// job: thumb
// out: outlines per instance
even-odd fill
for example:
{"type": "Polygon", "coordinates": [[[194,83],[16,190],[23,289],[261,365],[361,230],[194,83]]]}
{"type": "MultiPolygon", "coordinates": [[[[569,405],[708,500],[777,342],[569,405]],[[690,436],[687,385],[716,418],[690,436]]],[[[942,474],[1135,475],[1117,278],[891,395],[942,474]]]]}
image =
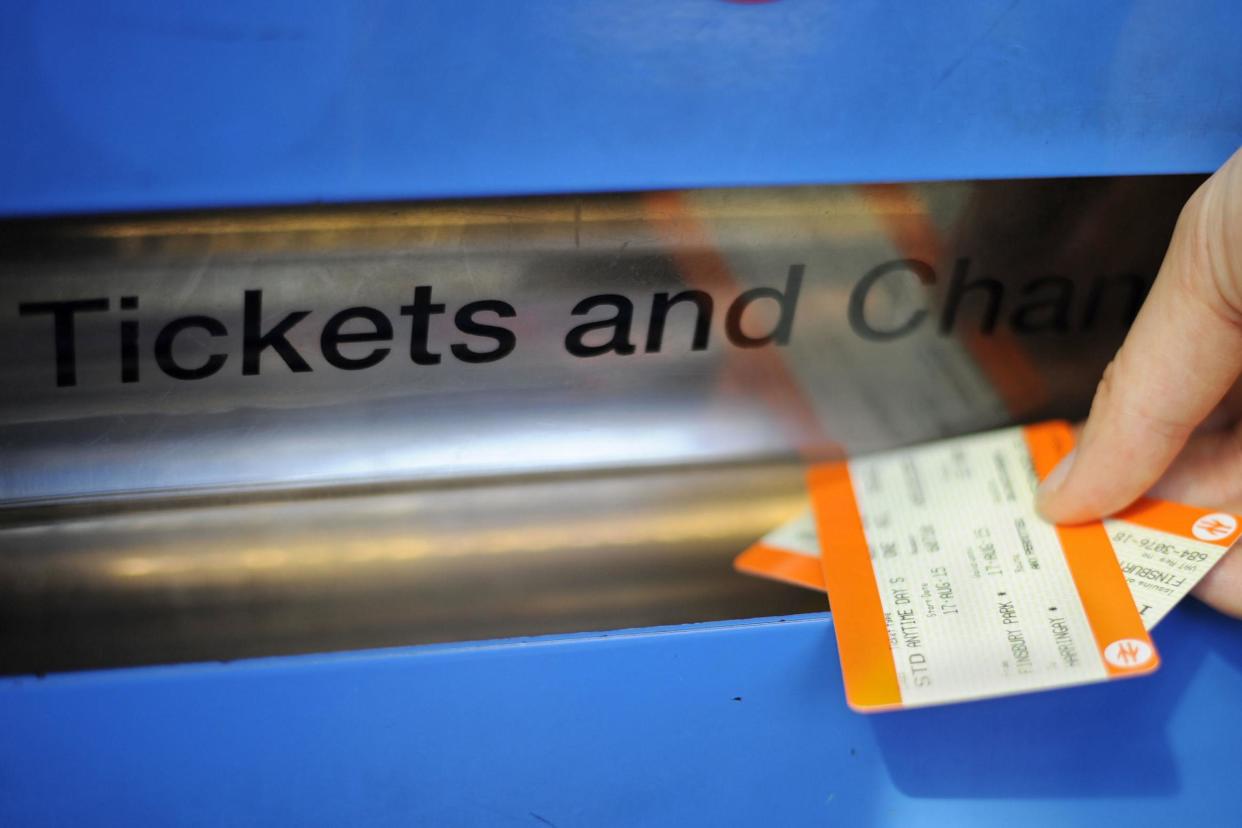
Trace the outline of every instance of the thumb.
{"type": "Polygon", "coordinates": [[[1117,512],[1148,490],[1170,464],[1196,426],[1212,411],[1242,371],[1242,153],[1241,149],[1198,189],[1181,212],[1166,256],[1149,295],[1124,342],[1099,384],[1079,446],[1040,486],[1038,504],[1042,515],[1055,522],[1081,522],[1117,512]]]}

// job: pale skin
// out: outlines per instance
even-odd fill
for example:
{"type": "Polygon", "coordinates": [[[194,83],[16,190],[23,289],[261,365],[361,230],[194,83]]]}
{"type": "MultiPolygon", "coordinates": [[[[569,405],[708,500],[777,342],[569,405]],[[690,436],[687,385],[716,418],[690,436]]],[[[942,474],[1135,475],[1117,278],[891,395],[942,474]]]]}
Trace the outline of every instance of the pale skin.
{"type": "MultiPolygon", "coordinates": [[[[1047,519],[1062,523],[1082,522],[1115,513],[1146,493],[1189,504],[1242,514],[1242,308],[1242,148],[1193,194],[1181,213],[1167,253],[1151,291],[1125,341],[1101,379],[1076,451],[1050,475],[1039,490],[1039,509],[1047,519]]],[[[1242,618],[1242,554],[1236,546],[1199,584],[1193,594],[1224,613],[1242,618]]]]}

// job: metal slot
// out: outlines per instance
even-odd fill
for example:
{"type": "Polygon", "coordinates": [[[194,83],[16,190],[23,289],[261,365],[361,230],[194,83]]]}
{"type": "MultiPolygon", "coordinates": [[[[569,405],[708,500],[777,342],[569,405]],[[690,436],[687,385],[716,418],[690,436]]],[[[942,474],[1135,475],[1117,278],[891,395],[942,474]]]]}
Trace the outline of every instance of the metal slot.
{"type": "Polygon", "coordinates": [[[795,464],[765,464],[670,470],[579,478],[528,479],[362,493],[186,505],[149,503],[138,509],[117,507],[74,515],[10,513],[0,533],[0,669],[8,674],[183,661],[196,661],[614,628],[822,610],[823,596],[740,576],[729,568],[732,555],[803,506],[801,469],[795,464]]]}

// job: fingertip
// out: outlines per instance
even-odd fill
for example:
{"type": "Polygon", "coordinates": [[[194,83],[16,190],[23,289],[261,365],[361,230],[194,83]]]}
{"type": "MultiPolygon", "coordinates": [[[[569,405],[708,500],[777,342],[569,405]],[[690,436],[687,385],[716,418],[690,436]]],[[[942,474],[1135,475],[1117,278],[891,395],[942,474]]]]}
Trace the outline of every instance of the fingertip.
{"type": "Polygon", "coordinates": [[[1050,493],[1046,493],[1041,485],[1036,494],[1036,511],[1043,519],[1051,523],[1056,523],[1060,522],[1061,512],[1058,508],[1058,503],[1055,494],[1050,493]]]}
{"type": "Polygon", "coordinates": [[[1061,495],[1076,457],[1076,450],[1071,450],[1053,469],[1039,485],[1036,494],[1036,510],[1046,520],[1053,523],[1062,523],[1069,522],[1074,518],[1072,502],[1061,495]]]}
{"type": "Polygon", "coordinates": [[[1041,486],[1037,493],[1036,500],[1036,511],[1047,522],[1055,524],[1066,522],[1066,512],[1061,507],[1060,501],[1054,493],[1046,493],[1041,486]]]}
{"type": "Polygon", "coordinates": [[[1038,513],[1046,520],[1055,524],[1079,524],[1101,519],[1120,511],[1135,501],[1140,494],[1131,494],[1129,490],[1119,490],[1115,486],[1085,481],[1085,473],[1081,473],[1058,488],[1045,493],[1041,490],[1037,495],[1036,506],[1038,513]]]}
{"type": "Polygon", "coordinates": [[[1039,515],[1048,522],[1056,525],[1077,524],[1096,519],[1098,515],[1067,498],[1057,493],[1051,493],[1047,495],[1037,495],[1036,508],[1039,515]]]}
{"type": "Polygon", "coordinates": [[[1120,404],[1107,375],[1099,390],[1078,443],[1052,471],[1040,487],[1037,498],[1037,509],[1044,518],[1057,524],[1078,524],[1100,519],[1124,509],[1145,493],[1156,481],[1185,441],[1180,435],[1167,435],[1134,420],[1120,404]]]}
{"type": "Polygon", "coordinates": [[[1054,524],[1078,524],[1100,519],[1123,509],[1136,499],[1141,492],[1135,493],[1128,488],[1121,488],[1114,479],[1097,476],[1094,465],[1086,466],[1080,462],[1075,466],[1073,456],[1067,456],[1040,486],[1036,495],[1036,508],[1041,517],[1054,524]]]}

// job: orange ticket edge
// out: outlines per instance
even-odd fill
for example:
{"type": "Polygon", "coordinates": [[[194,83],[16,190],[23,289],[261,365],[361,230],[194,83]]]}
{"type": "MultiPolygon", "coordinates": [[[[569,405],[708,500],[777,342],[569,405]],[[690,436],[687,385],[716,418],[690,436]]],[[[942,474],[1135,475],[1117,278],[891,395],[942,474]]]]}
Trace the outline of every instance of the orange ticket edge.
{"type": "Polygon", "coordinates": [[[807,474],[820,545],[823,575],[830,599],[847,702],[857,712],[871,712],[902,707],[902,698],[875,573],[846,461],[813,467],[807,474]],[[854,620],[844,625],[836,622],[843,617],[854,620]]]}
{"type": "Polygon", "coordinates": [[[825,591],[821,566],[818,556],[812,557],[765,544],[757,541],[734,559],[733,565],[737,571],[821,592],[825,591]]]}
{"type": "Polygon", "coordinates": [[[1216,539],[1199,538],[1193,534],[1193,528],[1199,519],[1211,515],[1230,514],[1217,509],[1206,509],[1146,497],[1140,499],[1123,511],[1113,515],[1110,519],[1121,520],[1184,538],[1228,548],[1237,540],[1242,521],[1237,515],[1230,515],[1235,520],[1235,528],[1228,534],[1216,539]]]}
{"type": "MultiPolygon", "coordinates": [[[[1116,554],[1103,523],[1096,522],[1071,526],[1055,526],[1069,569],[1094,637],[1102,663],[1111,678],[1146,674],[1158,668],[1160,660],[1135,604],[1132,593],[1117,562],[1116,554]],[[1150,655],[1145,661],[1132,665],[1119,665],[1105,656],[1109,645],[1136,640],[1145,643],[1150,649],[1150,655]]],[[[1074,446],[1073,432],[1066,421],[1053,421],[1023,428],[1023,432],[1038,479],[1043,480],[1074,446]]]]}

